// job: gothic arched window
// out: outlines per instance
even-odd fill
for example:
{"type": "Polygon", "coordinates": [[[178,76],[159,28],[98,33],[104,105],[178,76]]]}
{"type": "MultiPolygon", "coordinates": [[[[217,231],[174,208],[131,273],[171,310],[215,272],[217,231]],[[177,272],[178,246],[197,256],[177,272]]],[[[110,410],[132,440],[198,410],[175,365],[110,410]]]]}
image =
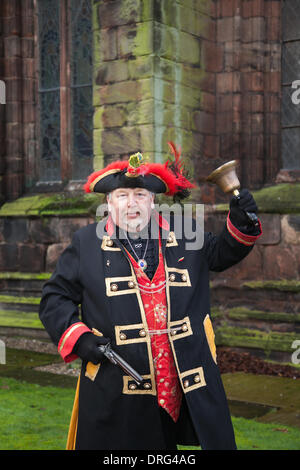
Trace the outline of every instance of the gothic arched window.
{"type": "Polygon", "coordinates": [[[92,0],[38,0],[38,20],[39,94],[39,150],[38,183],[42,185],[63,186],[72,181],[82,181],[92,171],[93,149],[93,142],[92,69],[93,65],[92,60],[93,39],[92,34],[92,0]]]}

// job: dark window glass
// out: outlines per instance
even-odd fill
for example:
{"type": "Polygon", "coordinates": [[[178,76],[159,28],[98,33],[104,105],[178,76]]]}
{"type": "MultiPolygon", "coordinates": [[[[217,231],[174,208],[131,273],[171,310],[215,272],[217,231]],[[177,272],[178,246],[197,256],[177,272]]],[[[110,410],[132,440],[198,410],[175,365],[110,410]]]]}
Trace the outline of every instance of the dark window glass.
{"type": "Polygon", "coordinates": [[[92,8],[90,0],[71,0],[71,7],[71,81],[72,129],[71,151],[72,157],[72,178],[75,180],[81,180],[91,172],[93,168],[93,124],[92,81],[92,48],[93,43],[92,30],[92,8]]]}
{"type": "Polygon", "coordinates": [[[60,15],[59,6],[60,2],[56,0],[43,0],[38,2],[39,48],[39,62],[40,66],[39,87],[40,127],[40,181],[45,182],[60,181],[60,53],[60,42],[59,19],[60,15]]]}

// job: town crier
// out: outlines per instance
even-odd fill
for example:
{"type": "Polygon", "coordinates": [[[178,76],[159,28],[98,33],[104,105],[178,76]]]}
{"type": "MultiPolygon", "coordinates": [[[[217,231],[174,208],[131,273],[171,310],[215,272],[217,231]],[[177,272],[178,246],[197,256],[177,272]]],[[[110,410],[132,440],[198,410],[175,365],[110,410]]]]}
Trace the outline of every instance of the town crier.
{"type": "MultiPolygon", "coordinates": [[[[43,288],[40,310],[41,320],[65,362],[82,358],[82,368],[78,382],[69,431],[67,448],[82,450],[153,450],[176,449],[177,445],[200,445],[202,449],[236,449],[236,444],[228,406],[218,366],[212,323],[210,318],[209,271],[223,271],[240,261],[249,254],[261,233],[261,225],[257,228],[250,224],[245,211],[257,212],[257,207],[251,194],[245,189],[240,192],[239,198],[232,197],[229,212],[220,235],[204,232],[201,246],[186,243],[185,217],[179,214],[166,218],[155,208],[155,194],[164,194],[182,202],[193,186],[185,174],[179,151],[173,144],[169,143],[174,159],[163,164],[147,162],[139,152],[126,160],[113,162],[105,168],[90,175],[84,187],[85,191],[106,194],[108,217],[80,229],[74,234],[72,242],[61,255],[54,272],[43,288]],[[139,383],[129,374],[106,358],[100,346],[108,345],[143,377],[139,383]]],[[[192,226],[195,234],[197,221],[192,219],[192,226]]]]}

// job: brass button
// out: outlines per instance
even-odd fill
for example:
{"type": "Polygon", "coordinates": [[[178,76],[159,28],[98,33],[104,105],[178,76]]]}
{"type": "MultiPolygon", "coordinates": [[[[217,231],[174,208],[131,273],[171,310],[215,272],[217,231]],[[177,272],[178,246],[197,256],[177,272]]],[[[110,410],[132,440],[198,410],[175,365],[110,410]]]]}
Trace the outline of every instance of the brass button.
{"type": "Polygon", "coordinates": [[[126,340],[127,338],[126,334],[122,332],[121,332],[119,336],[120,339],[122,340],[126,340]]]}
{"type": "Polygon", "coordinates": [[[175,281],[176,278],[175,274],[171,274],[169,277],[169,279],[171,282],[175,281]]]}
{"type": "Polygon", "coordinates": [[[183,384],[184,388],[190,387],[189,386],[189,381],[187,380],[185,380],[183,384]]]}
{"type": "Polygon", "coordinates": [[[136,390],[137,386],[134,384],[130,384],[129,387],[130,390],[136,390]]]}
{"type": "Polygon", "coordinates": [[[184,273],[181,277],[182,281],[185,282],[187,281],[187,277],[184,273]]]}
{"type": "Polygon", "coordinates": [[[171,330],[171,335],[174,336],[177,334],[177,330],[176,329],[172,329],[174,330],[171,330]]]}
{"type": "Polygon", "coordinates": [[[135,287],[135,283],[133,281],[129,281],[128,283],[128,287],[130,288],[134,288],[135,287]]]}
{"type": "Polygon", "coordinates": [[[109,239],[109,240],[106,241],[106,245],[110,247],[113,245],[113,241],[109,239]]]}
{"type": "Polygon", "coordinates": [[[147,390],[151,389],[151,384],[149,383],[144,383],[143,385],[144,389],[148,389],[147,390]]]}
{"type": "Polygon", "coordinates": [[[111,291],[115,291],[114,292],[118,290],[118,285],[116,284],[111,284],[111,291]]]}
{"type": "Polygon", "coordinates": [[[139,331],[139,336],[141,337],[145,337],[146,335],[146,331],[143,329],[139,331]]]}
{"type": "Polygon", "coordinates": [[[199,383],[201,379],[199,375],[196,375],[194,378],[194,382],[197,383],[199,383]]]}
{"type": "Polygon", "coordinates": [[[186,332],[188,330],[188,326],[185,324],[183,324],[182,329],[183,332],[186,332]]]}

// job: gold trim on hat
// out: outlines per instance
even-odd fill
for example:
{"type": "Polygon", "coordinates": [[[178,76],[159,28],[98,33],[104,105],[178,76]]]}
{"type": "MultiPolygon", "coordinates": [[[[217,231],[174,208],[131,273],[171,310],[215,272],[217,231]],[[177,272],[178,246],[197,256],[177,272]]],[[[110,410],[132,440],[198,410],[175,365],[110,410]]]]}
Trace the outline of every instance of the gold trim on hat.
{"type": "MultiPolygon", "coordinates": [[[[122,171],[124,171],[120,169],[111,169],[97,177],[90,185],[89,188],[92,193],[94,190],[95,185],[101,180],[107,176],[121,172],[122,171]]],[[[169,188],[165,181],[159,176],[153,173],[148,173],[145,175],[152,175],[159,179],[161,181],[162,181],[165,186],[166,190],[165,193],[169,191],[169,188]]],[[[125,174],[125,176],[130,177],[135,177],[142,176],[144,175],[136,174],[131,174],[127,171],[125,174]]]]}
{"type": "Polygon", "coordinates": [[[94,188],[97,183],[102,179],[105,177],[122,171],[121,169],[111,169],[97,177],[90,185],[89,189],[92,191],[94,191],[94,188]]]}

